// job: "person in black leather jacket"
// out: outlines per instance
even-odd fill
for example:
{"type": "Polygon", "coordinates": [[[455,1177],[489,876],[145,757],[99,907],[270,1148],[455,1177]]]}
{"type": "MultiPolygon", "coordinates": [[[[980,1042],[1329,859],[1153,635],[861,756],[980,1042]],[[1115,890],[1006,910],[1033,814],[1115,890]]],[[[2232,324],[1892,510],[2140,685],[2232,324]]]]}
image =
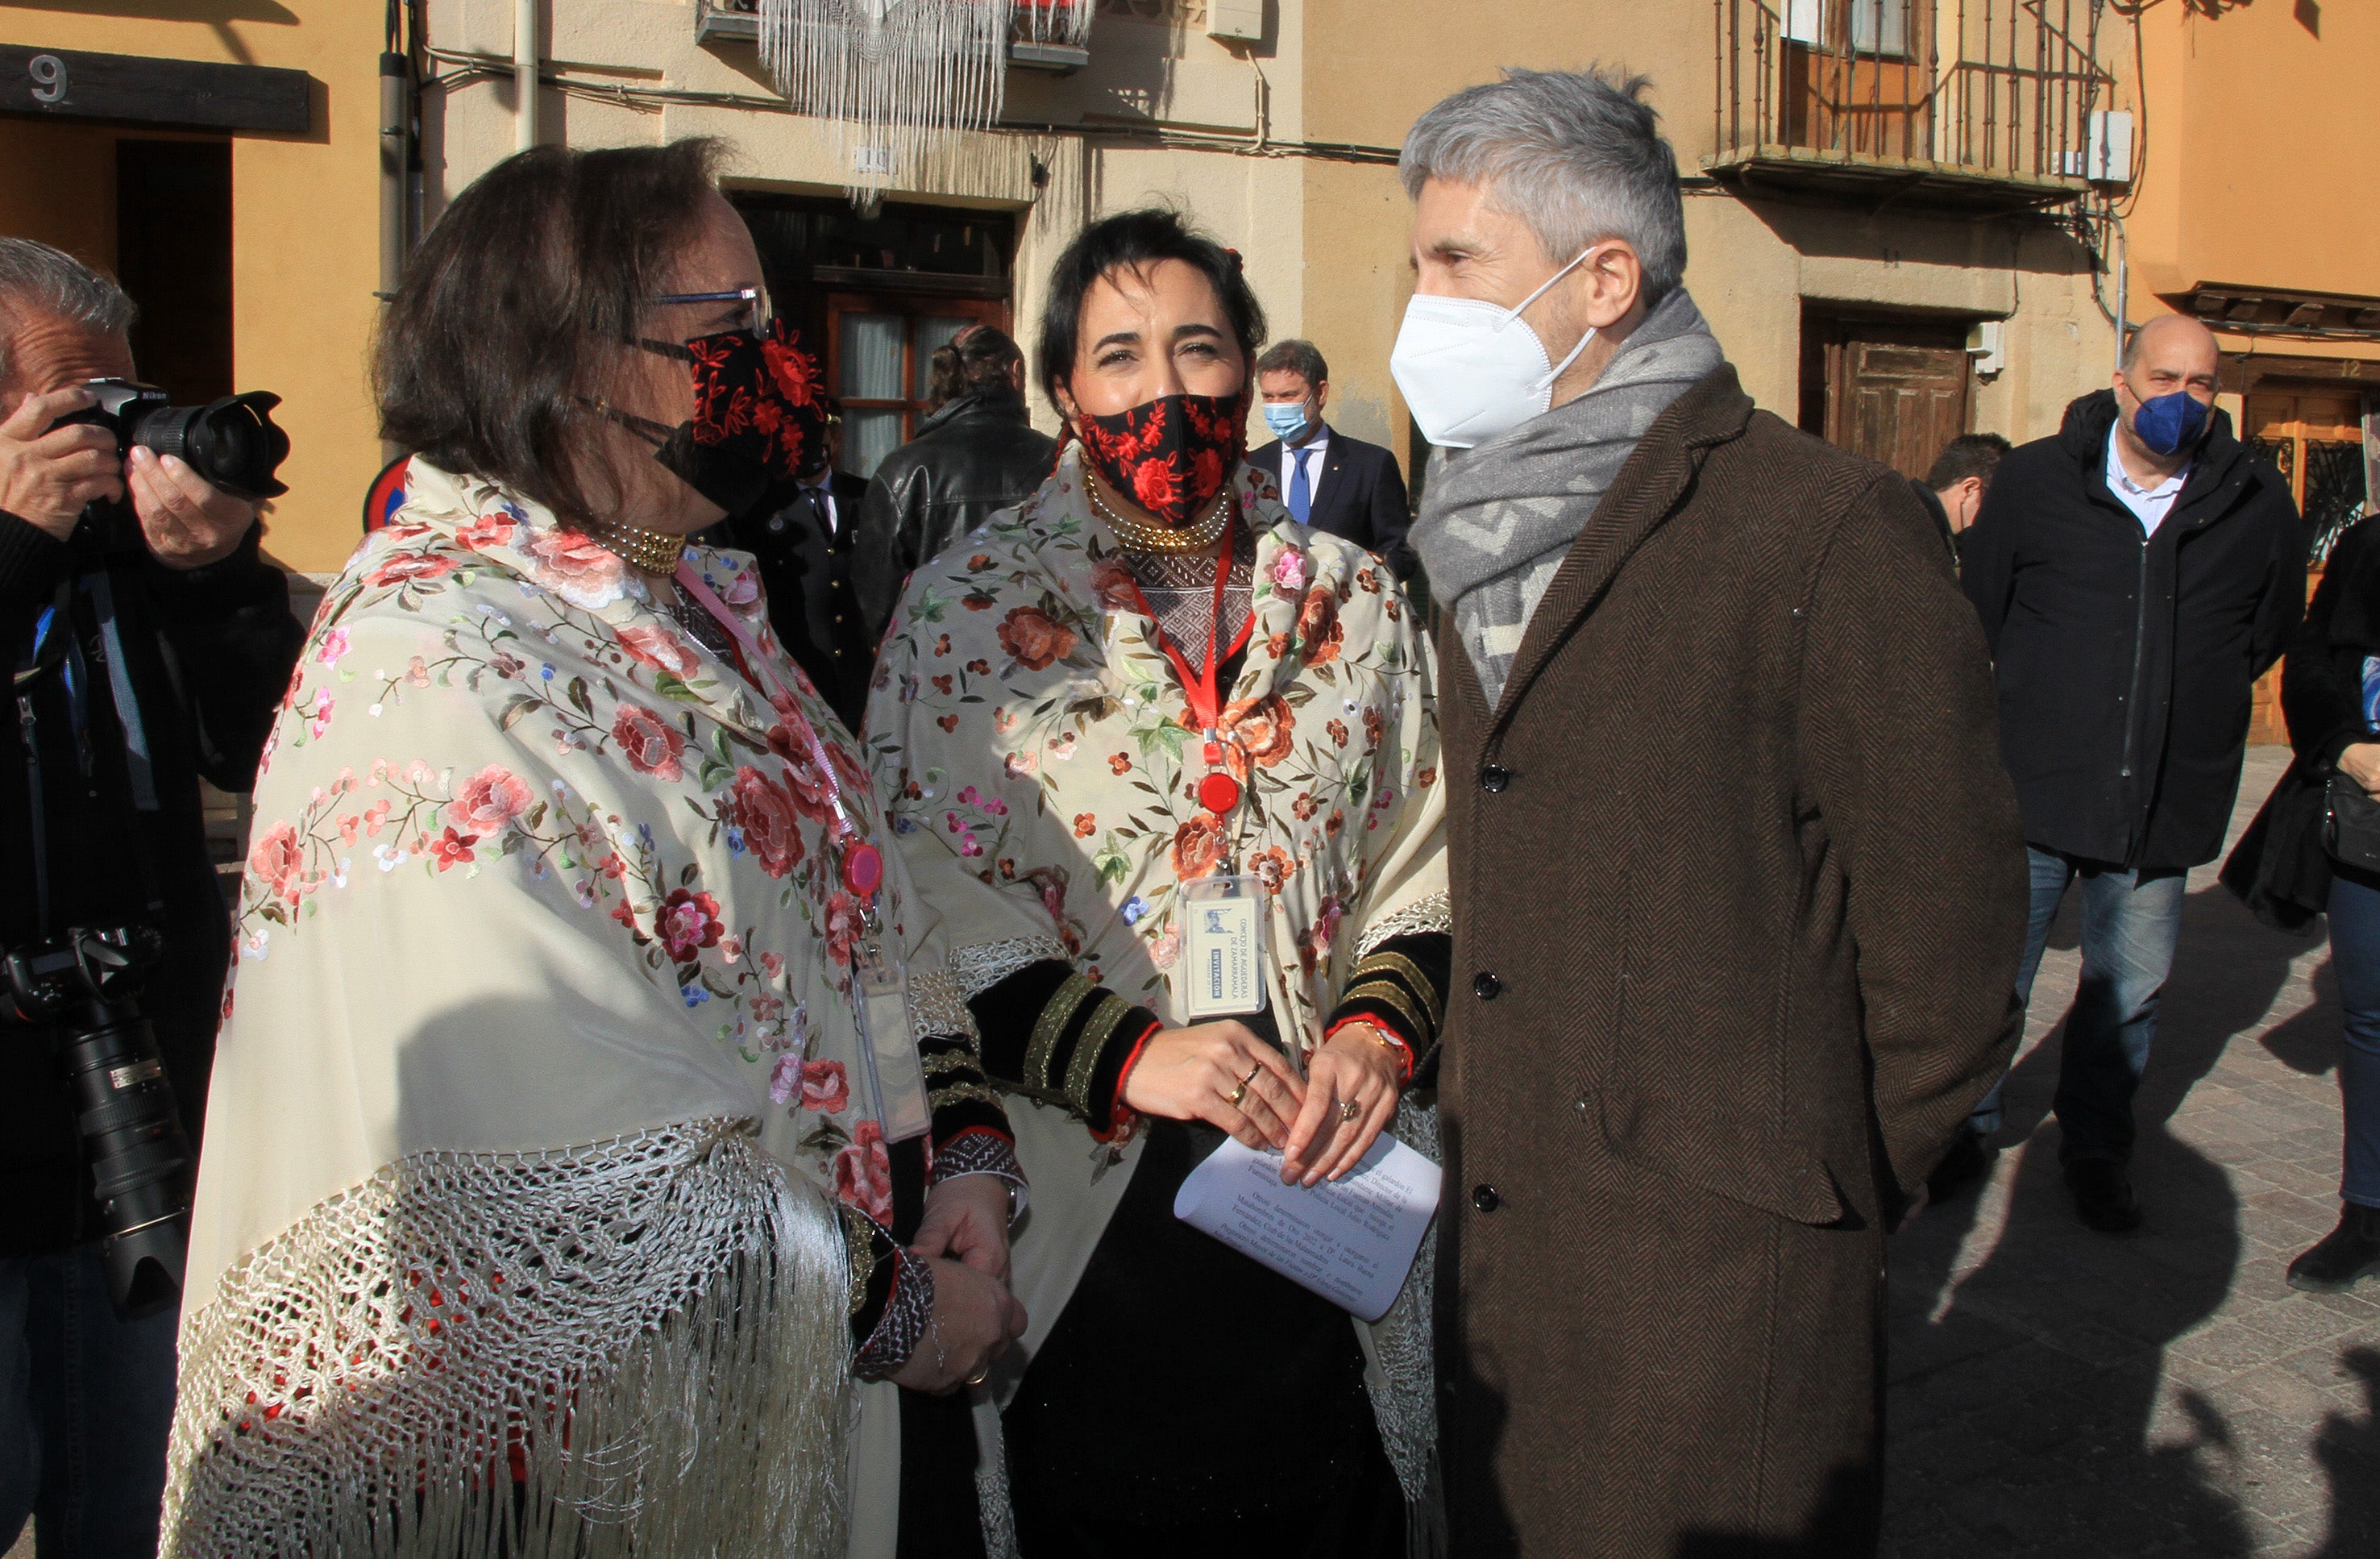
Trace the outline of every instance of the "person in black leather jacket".
{"type": "Polygon", "coordinates": [[[925,420],[916,436],[885,458],[869,485],[856,536],[855,585],[868,639],[880,642],[909,573],[1003,509],[1031,495],[1055,466],[1057,441],[1031,428],[1023,394],[1023,358],[1013,338],[993,326],[978,324],[961,332],[946,349],[954,353],[962,393],[925,420]]]}

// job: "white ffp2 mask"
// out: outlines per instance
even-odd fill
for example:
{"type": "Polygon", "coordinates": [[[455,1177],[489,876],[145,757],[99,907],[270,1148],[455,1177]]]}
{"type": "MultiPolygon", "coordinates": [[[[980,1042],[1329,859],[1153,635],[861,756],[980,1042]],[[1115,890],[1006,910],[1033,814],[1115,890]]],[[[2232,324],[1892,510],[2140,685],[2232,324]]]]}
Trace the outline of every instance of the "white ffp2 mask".
{"type": "Polygon", "coordinates": [[[1553,385],[1597,333],[1591,325],[1560,364],[1552,363],[1538,335],[1521,317],[1526,308],[1595,251],[1589,248],[1510,311],[1485,300],[1415,294],[1409,300],[1390,360],[1391,372],[1417,426],[1429,444],[1441,447],[1470,449],[1549,410],[1553,385]]]}

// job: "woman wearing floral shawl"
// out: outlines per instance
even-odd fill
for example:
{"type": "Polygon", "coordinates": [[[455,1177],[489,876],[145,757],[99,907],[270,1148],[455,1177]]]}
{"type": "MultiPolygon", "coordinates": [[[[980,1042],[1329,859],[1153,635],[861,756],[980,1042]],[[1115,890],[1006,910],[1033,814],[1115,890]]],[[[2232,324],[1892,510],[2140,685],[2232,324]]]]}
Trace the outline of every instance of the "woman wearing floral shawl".
{"type": "Polygon", "coordinates": [[[1002,1284],[1017,1161],[997,1098],[980,1078],[930,910],[878,845],[883,824],[854,744],[774,641],[748,560],[680,540],[738,505],[820,433],[813,365],[768,318],[750,238],[712,185],[713,147],[688,141],[657,149],[523,152],[464,191],[423,244],[385,327],[377,369],[384,430],[417,453],[402,506],[331,587],[266,754],[191,1240],[164,1550],[167,1554],[693,1555],[892,1553],[892,1386],[947,1390],[981,1372],[1024,1319],[1002,1284]],[[847,1436],[852,1373],[866,1381],[856,1450],[847,1436]]]}
{"type": "Polygon", "coordinates": [[[1250,361],[1264,327],[1235,258],[1162,212],[1135,212],[1093,225],[1058,262],[1040,350],[1041,379],[1077,440],[1037,494],[917,572],[890,631],[868,717],[868,741],[914,879],[936,903],[994,1085],[1005,1090],[1036,1206],[1017,1236],[1015,1285],[1033,1323],[996,1373],[977,1421],[1010,1489],[987,1489],[988,1535],[1031,1556],[1247,1552],[1368,1555],[1406,1552],[1409,1500],[1420,1506],[1431,1446],[1426,1253],[1400,1305],[1375,1329],[1172,1218],[1174,1191],[1224,1135],[1288,1152],[1285,1178],[1343,1175],[1390,1124],[1431,1148],[1427,1114],[1399,1110],[1401,1093],[1435,1042],[1449,959],[1430,652],[1385,567],[1357,546],[1296,525],[1242,456],[1250,361]],[[1208,944],[1207,916],[1251,904],[1267,937],[1249,990],[1221,977],[1231,948],[1208,944]]]}

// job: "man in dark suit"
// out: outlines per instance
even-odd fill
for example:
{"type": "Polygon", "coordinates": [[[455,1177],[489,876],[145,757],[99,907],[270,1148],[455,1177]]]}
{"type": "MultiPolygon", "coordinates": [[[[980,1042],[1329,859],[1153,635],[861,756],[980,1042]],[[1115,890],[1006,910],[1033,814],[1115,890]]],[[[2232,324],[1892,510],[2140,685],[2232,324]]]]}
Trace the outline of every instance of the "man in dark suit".
{"type": "Polygon", "coordinates": [[[1279,440],[1251,454],[1250,462],[1278,477],[1284,500],[1295,520],[1363,545],[1385,560],[1400,579],[1411,575],[1415,560],[1404,541],[1411,519],[1405,485],[1390,451],[1344,435],[1322,420],[1329,391],[1328,366],[1318,350],[1308,341],[1291,339],[1275,344],[1261,356],[1257,365],[1266,420],[1279,440]]]}
{"type": "Polygon", "coordinates": [[[842,408],[831,400],[827,434],[816,453],[816,464],[744,514],[722,523],[723,543],[755,554],[769,603],[771,624],[784,647],[849,729],[857,731],[877,647],[866,629],[855,598],[852,572],[856,523],[868,481],[839,468],[842,408]]]}

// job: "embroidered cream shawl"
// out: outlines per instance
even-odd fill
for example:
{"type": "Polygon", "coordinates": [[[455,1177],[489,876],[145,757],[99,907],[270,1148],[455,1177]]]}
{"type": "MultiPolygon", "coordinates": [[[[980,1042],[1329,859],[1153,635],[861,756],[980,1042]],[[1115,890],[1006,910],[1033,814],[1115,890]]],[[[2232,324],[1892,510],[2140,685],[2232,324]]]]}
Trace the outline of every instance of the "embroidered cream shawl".
{"type": "MultiPolygon", "coordinates": [[[[1226,762],[1247,790],[1229,834],[1197,805],[1194,787],[1207,771],[1180,679],[1136,602],[1114,537],[1085,498],[1079,449],[1070,449],[1040,491],[917,571],[887,635],[868,713],[866,739],[913,880],[942,915],[961,986],[977,993],[1034,959],[1056,956],[1166,1020],[1179,1023],[1176,881],[1238,868],[1262,879],[1269,895],[1268,997],[1293,1054],[1313,1046],[1359,952],[1395,932],[1446,926],[1446,883],[1431,646],[1385,567],[1356,544],[1293,523],[1264,474],[1244,464],[1235,479],[1244,514],[1257,533],[1252,630],[1244,666],[1222,712],[1226,762]]],[[[1062,1309],[1131,1173],[1132,1145],[1110,1149],[1059,1110],[1012,1095],[1007,1103],[1036,1200],[1014,1247],[1014,1285],[1032,1326],[995,1380],[1012,1384],[1062,1309]]],[[[1399,1379],[1373,1381],[1391,1455],[1414,1492],[1429,1439],[1426,1262],[1409,1298],[1382,1323],[1395,1333],[1399,1379]]],[[[1415,1121],[1397,1129],[1434,1148],[1434,1122],[1415,1121]]]]}
{"type": "MultiPolygon", "coordinates": [[[[365,542],[327,595],[265,754],[199,1183],[167,1518],[167,1553],[494,1553],[491,1514],[510,1515],[508,1459],[561,1553],[830,1553],[843,1549],[846,1255],[830,1197],[890,1218],[887,1152],[854,1014],[850,958],[860,919],[824,850],[825,781],[764,697],[656,610],[619,560],[498,487],[415,462],[395,523],[365,542]]],[[[775,644],[748,558],[697,549],[698,569],[761,644],[829,750],[865,833],[882,822],[851,740],[775,644]]],[[[909,952],[917,1031],[972,1031],[942,970],[931,920],[896,869],[882,890],[888,944],[909,952]]]]}

